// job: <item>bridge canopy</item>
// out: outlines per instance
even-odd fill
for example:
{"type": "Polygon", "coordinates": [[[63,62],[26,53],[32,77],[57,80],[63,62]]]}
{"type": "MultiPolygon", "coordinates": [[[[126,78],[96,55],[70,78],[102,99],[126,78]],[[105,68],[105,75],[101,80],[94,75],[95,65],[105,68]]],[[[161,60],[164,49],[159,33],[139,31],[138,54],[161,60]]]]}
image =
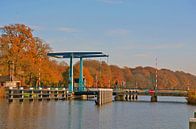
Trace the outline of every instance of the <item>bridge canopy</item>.
{"type": "Polygon", "coordinates": [[[47,55],[52,57],[59,58],[86,58],[101,57],[109,57],[109,55],[107,55],[102,52],[89,52],[85,51],[77,52],[73,51],[71,52],[62,52],[48,53],[47,55]]]}

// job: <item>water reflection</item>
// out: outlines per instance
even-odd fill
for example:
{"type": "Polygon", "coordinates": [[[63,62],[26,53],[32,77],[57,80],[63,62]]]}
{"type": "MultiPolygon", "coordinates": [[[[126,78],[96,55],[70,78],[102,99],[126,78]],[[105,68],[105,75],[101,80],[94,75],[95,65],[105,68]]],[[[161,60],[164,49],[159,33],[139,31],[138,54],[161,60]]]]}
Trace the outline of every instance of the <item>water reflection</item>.
{"type": "Polygon", "coordinates": [[[71,100],[69,103],[69,106],[68,110],[69,108],[68,113],[68,118],[69,116],[68,123],[68,129],[72,129],[72,110],[71,106],[72,108],[71,102],[71,100]]]}
{"type": "MultiPolygon", "coordinates": [[[[95,105],[93,101],[39,101],[30,102],[26,101],[22,103],[16,101],[10,104],[5,101],[0,100],[0,129],[64,129],[131,129],[143,129],[145,126],[145,129],[178,129],[182,128],[184,129],[188,129],[188,120],[192,113],[196,107],[194,106],[187,105],[184,103],[166,103],[128,102],[116,102],[105,105],[99,107],[95,105]]],[[[171,98],[177,101],[182,101],[177,98],[171,98]]],[[[159,98],[164,100],[167,98],[159,98]]],[[[149,98],[145,99],[148,100],[149,98]]]]}
{"type": "Polygon", "coordinates": [[[16,128],[20,129],[25,127],[29,129],[33,129],[38,128],[37,123],[39,123],[42,119],[47,117],[47,109],[46,102],[26,102],[22,103],[18,102],[15,102],[7,104],[8,106],[7,117],[6,115],[7,120],[6,121],[8,122],[7,127],[9,129],[16,128]]]}
{"type": "Polygon", "coordinates": [[[100,106],[101,107],[97,107],[98,115],[98,127],[101,129],[112,129],[112,126],[110,125],[113,125],[112,120],[113,115],[112,112],[113,108],[112,110],[112,103],[109,104],[100,106]]]}
{"type": "Polygon", "coordinates": [[[69,101],[68,104],[68,117],[67,115],[68,123],[68,129],[82,129],[82,125],[83,111],[83,102],[79,102],[78,107],[77,105],[77,110],[74,105],[74,101],[69,101]]]}

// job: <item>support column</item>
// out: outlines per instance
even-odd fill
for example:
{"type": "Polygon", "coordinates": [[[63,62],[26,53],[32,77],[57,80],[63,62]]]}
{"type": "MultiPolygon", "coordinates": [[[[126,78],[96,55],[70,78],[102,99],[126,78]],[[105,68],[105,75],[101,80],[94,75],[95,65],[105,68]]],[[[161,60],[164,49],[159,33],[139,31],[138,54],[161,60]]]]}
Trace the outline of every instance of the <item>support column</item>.
{"type": "Polygon", "coordinates": [[[80,70],[79,83],[79,91],[84,91],[84,87],[83,76],[83,60],[84,59],[80,58],[80,70]]]}
{"type": "Polygon", "coordinates": [[[72,93],[73,91],[73,54],[70,58],[70,65],[69,78],[69,92],[72,93]]]}
{"type": "Polygon", "coordinates": [[[151,102],[157,102],[157,95],[152,95],[151,98],[151,102]]]}

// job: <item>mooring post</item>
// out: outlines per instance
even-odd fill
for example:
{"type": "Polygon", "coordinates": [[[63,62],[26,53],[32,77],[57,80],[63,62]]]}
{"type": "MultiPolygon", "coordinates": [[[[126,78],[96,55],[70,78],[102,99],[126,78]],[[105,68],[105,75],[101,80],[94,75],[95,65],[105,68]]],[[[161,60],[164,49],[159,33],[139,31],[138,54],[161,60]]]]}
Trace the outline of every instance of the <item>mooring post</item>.
{"type": "Polygon", "coordinates": [[[41,87],[40,86],[38,90],[41,91],[38,93],[40,93],[39,97],[39,101],[42,101],[43,97],[43,92],[41,87]]]}
{"type": "Polygon", "coordinates": [[[8,100],[9,98],[9,102],[13,102],[13,92],[12,88],[9,88],[9,92],[7,93],[9,93],[8,98],[9,96],[8,100]]]}
{"type": "Polygon", "coordinates": [[[136,95],[135,99],[138,100],[138,91],[136,89],[136,95]]]}
{"type": "Polygon", "coordinates": [[[193,114],[194,118],[190,118],[189,121],[189,129],[196,129],[196,112],[195,110],[193,114]]]}
{"type": "Polygon", "coordinates": [[[151,102],[157,102],[157,95],[152,95],[151,98],[151,102]]]}
{"type": "Polygon", "coordinates": [[[151,97],[151,102],[157,102],[158,101],[157,98],[157,90],[156,89],[152,91],[150,91],[151,97]]]}
{"type": "Polygon", "coordinates": [[[24,91],[22,87],[19,89],[21,96],[19,97],[22,97],[18,100],[21,102],[23,102],[24,96],[24,91]]]}
{"type": "Polygon", "coordinates": [[[55,88],[55,100],[58,100],[59,99],[59,95],[58,88],[55,88]]]}
{"type": "Polygon", "coordinates": [[[29,91],[29,101],[33,101],[33,88],[30,88],[29,91]]]}
{"type": "Polygon", "coordinates": [[[63,101],[64,99],[65,101],[65,96],[66,92],[65,94],[65,88],[62,88],[62,96],[61,96],[63,101]]]}
{"type": "Polygon", "coordinates": [[[190,118],[189,121],[189,129],[196,129],[196,118],[190,118]]]}
{"type": "Polygon", "coordinates": [[[196,111],[194,111],[193,116],[194,114],[194,118],[196,118],[196,111]]]}

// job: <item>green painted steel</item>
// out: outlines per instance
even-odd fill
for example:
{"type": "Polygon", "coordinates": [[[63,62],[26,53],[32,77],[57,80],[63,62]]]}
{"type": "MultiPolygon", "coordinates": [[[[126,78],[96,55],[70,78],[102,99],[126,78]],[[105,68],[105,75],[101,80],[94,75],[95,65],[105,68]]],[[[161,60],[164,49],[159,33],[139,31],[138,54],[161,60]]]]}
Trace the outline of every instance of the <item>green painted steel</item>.
{"type": "Polygon", "coordinates": [[[70,60],[70,65],[69,78],[69,92],[72,93],[73,91],[73,59],[71,55],[70,60]]]}
{"type": "Polygon", "coordinates": [[[83,79],[83,60],[84,59],[80,58],[80,70],[79,83],[79,89],[77,90],[81,91],[84,91],[85,89],[83,79]]]}
{"type": "Polygon", "coordinates": [[[69,78],[69,88],[68,88],[70,93],[72,93],[74,88],[73,87],[73,58],[80,58],[80,71],[79,84],[78,91],[85,91],[85,88],[83,78],[83,58],[87,58],[102,57],[109,57],[109,55],[104,54],[101,52],[76,52],[72,51],[74,52],[64,52],[52,53],[48,53],[47,55],[52,57],[59,58],[68,58],[70,59],[70,63],[69,78]]]}

